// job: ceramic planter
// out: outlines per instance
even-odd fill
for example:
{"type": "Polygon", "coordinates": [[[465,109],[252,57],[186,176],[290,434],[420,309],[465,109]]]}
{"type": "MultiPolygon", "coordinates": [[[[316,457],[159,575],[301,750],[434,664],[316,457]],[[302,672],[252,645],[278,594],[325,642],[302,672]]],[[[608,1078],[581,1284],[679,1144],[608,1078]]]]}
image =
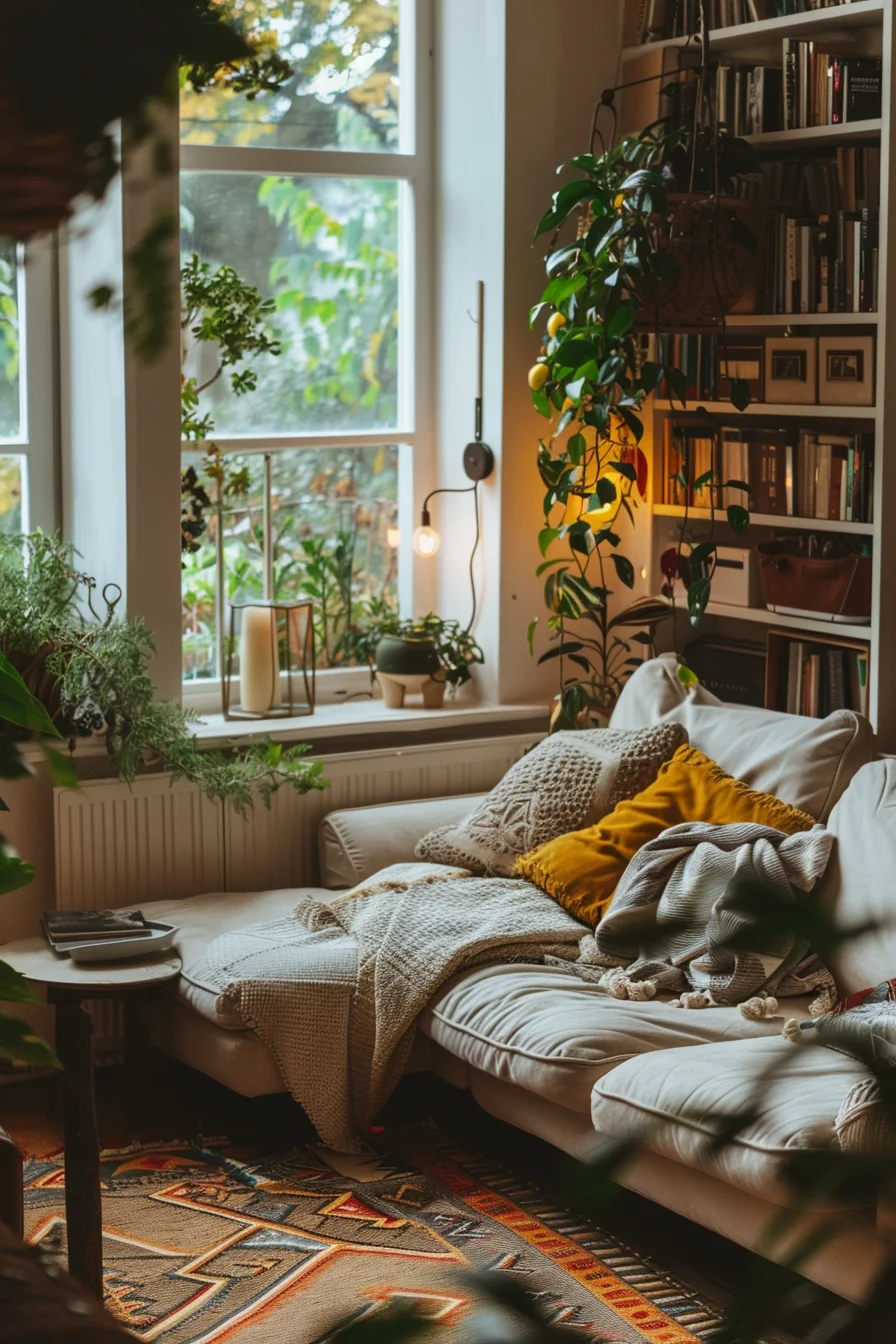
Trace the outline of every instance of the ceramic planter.
{"type": "Polygon", "coordinates": [[[427,636],[407,636],[387,635],[380,640],[375,651],[376,672],[386,706],[391,709],[402,708],[407,693],[415,694],[422,693],[424,708],[440,708],[443,702],[446,684],[435,641],[427,636]]]}

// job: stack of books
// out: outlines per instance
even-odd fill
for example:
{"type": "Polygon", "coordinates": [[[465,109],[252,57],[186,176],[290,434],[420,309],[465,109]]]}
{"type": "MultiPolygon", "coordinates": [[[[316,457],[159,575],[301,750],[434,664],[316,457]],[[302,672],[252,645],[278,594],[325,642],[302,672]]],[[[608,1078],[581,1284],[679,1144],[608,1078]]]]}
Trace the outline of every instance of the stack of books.
{"type": "Polygon", "coordinates": [[[725,509],[735,503],[759,514],[868,523],[872,521],[874,454],[874,433],[857,433],[842,436],[820,432],[677,425],[669,417],[665,425],[662,503],[682,507],[725,509]],[[711,483],[695,484],[710,471],[714,475],[711,483]],[[744,482],[751,493],[726,482],[744,482]]]}
{"type": "Polygon", "coordinates": [[[87,943],[115,943],[122,940],[148,938],[154,933],[139,910],[128,912],[108,910],[63,910],[45,912],[43,916],[44,931],[51,946],[56,952],[65,953],[76,945],[87,943]]]}
{"type": "Polygon", "coordinates": [[[881,118],[882,104],[882,66],[879,60],[834,54],[817,50],[813,42],[784,39],[781,67],[751,66],[722,64],[717,69],[715,95],[715,118],[736,135],[757,135],[763,133],[847,124],[881,118]]]}
{"type": "Polygon", "coordinates": [[[880,147],[843,147],[834,155],[808,161],[782,160],[765,167],[758,195],[767,211],[764,275],[761,302],[767,313],[876,312],[878,305],[880,210],[880,147]]]}
{"type": "MultiPolygon", "coordinates": [[[[700,10],[699,0],[627,0],[626,9],[631,11],[626,34],[626,45],[653,42],[691,34],[698,31],[700,10]]],[[[709,0],[709,18],[711,29],[724,28],[849,4],[853,0],[709,0]]]]}
{"type": "Polygon", "coordinates": [[[789,642],[787,653],[786,704],[782,707],[788,712],[821,719],[839,709],[851,709],[861,713],[866,713],[868,657],[867,652],[844,646],[814,644],[795,639],[789,642]]]}

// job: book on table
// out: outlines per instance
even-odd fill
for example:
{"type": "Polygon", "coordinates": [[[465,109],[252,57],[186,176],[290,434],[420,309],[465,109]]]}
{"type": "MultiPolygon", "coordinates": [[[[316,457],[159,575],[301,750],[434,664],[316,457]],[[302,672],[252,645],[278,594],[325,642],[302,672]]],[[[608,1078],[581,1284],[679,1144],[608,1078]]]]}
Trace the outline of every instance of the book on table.
{"type": "Polygon", "coordinates": [[[86,942],[111,941],[147,937],[152,933],[142,913],[138,910],[128,912],[108,910],[66,910],[45,912],[43,916],[44,931],[53,949],[65,950],[68,945],[86,942]]]}

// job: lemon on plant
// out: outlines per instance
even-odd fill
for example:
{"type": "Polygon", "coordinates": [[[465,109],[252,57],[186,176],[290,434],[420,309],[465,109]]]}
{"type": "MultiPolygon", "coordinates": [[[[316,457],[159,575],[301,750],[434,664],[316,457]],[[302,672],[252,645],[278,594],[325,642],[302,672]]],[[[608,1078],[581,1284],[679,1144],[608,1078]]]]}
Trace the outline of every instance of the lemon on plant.
{"type": "Polygon", "coordinates": [[[549,370],[546,364],[539,362],[531,367],[528,374],[528,384],[531,390],[537,391],[543,388],[548,379],[549,374],[549,370]]]}
{"type": "Polygon", "coordinates": [[[562,312],[556,311],[550,315],[547,325],[548,334],[552,339],[556,337],[560,329],[566,324],[567,320],[562,312]]]}

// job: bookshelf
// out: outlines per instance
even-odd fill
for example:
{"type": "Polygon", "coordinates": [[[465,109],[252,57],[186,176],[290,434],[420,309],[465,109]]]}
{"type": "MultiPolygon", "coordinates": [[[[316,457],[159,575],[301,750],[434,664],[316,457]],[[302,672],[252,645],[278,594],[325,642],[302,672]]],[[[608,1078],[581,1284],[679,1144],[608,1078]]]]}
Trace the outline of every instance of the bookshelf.
{"type": "MultiPolygon", "coordinates": [[[[820,618],[788,616],[769,610],[752,595],[750,607],[712,600],[696,632],[690,625],[679,598],[675,644],[681,651],[696,637],[765,643],[768,653],[767,703],[781,709],[780,667],[788,639],[809,645],[867,651],[866,707],[882,750],[896,752],[896,267],[887,263],[896,253],[896,173],[890,157],[896,152],[896,65],[893,58],[895,17],[890,0],[857,0],[850,4],[713,31],[712,53],[726,60],[781,65],[782,38],[817,40],[825,50],[883,60],[882,118],[794,131],[774,131],[750,137],[762,159],[773,160],[835,153],[840,146],[873,145],[881,148],[879,271],[877,312],[740,313],[728,318],[729,339],[764,341],[766,337],[873,336],[876,341],[874,406],[837,406],[752,403],[744,415],[722,400],[695,402],[683,409],[653,397],[646,414],[644,448],[652,462],[649,497],[636,531],[645,592],[658,590],[660,554],[674,544],[684,507],[663,501],[664,422],[672,414],[678,423],[693,425],[698,411],[706,428],[802,427],[818,434],[874,433],[874,471],[871,522],[851,522],[754,512],[746,535],[738,538],[727,524],[724,508],[716,512],[716,538],[722,546],[746,548],[771,538],[812,532],[823,540],[840,536],[870,547],[872,559],[872,607],[870,623],[835,624],[820,618]]],[[[688,39],[676,38],[622,50],[621,79],[630,78],[625,68],[655,48],[687,47],[688,39]]],[[[687,515],[698,524],[709,524],[711,510],[691,507],[687,515]]]]}

